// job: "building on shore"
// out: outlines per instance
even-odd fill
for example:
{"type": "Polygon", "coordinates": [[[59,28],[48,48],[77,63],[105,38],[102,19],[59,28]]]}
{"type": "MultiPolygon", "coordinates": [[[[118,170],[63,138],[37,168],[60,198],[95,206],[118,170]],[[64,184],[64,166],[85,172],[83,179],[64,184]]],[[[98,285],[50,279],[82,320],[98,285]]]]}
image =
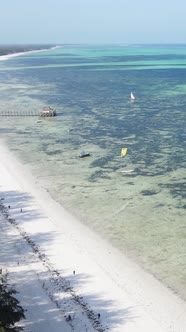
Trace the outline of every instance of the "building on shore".
{"type": "Polygon", "coordinates": [[[44,106],[41,111],[40,114],[41,117],[51,117],[56,116],[56,110],[48,106],[44,106]]]}

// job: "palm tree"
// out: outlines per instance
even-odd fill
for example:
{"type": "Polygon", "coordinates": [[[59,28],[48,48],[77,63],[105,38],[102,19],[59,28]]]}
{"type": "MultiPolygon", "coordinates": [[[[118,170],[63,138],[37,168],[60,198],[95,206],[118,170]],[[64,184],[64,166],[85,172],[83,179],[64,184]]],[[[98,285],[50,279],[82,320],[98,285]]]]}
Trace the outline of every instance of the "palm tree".
{"type": "Polygon", "coordinates": [[[5,277],[3,274],[0,278],[0,332],[17,332],[22,331],[22,327],[15,326],[15,323],[19,322],[21,319],[25,318],[24,312],[25,312],[23,308],[19,305],[19,301],[13,296],[18,292],[7,284],[7,277],[8,275],[6,273],[5,277]]]}

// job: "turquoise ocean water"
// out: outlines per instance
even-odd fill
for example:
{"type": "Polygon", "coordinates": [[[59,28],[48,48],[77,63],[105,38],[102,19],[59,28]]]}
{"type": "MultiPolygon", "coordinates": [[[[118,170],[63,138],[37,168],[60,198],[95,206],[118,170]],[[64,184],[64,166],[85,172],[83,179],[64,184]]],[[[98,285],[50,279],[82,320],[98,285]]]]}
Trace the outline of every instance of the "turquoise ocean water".
{"type": "Polygon", "coordinates": [[[53,197],[82,221],[147,270],[154,274],[157,278],[170,287],[182,297],[186,299],[186,144],[186,45],[128,46],[70,46],[26,55],[0,62],[0,112],[7,110],[18,110],[25,111],[41,109],[45,104],[57,108],[58,116],[53,118],[23,117],[0,117],[0,135],[7,138],[10,149],[32,168],[33,173],[39,183],[48,190],[53,197]],[[91,152],[91,157],[80,159],[78,156],[81,151],[91,152]],[[121,147],[128,147],[128,152],[125,158],[120,157],[121,147]],[[134,102],[129,101],[132,90],[136,98],[134,102]],[[134,170],[129,173],[121,171],[134,170]]]}

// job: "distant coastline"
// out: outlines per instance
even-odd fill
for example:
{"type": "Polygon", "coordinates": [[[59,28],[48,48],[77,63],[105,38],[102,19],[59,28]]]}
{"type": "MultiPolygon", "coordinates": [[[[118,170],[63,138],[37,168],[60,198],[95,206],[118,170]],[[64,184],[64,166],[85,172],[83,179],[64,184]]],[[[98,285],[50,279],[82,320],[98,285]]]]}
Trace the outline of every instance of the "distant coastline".
{"type": "Polygon", "coordinates": [[[11,55],[19,53],[24,53],[36,51],[40,51],[48,49],[50,49],[58,47],[60,47],[53,44],[38,44],[36,45],[0,45],[0,56],[11,55]]]}

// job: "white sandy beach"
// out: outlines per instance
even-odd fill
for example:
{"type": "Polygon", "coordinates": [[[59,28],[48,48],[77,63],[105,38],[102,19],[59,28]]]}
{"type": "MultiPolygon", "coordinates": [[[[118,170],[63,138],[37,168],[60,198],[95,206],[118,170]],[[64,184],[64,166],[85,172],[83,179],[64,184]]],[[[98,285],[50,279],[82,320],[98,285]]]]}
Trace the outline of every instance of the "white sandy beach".
{"type": "MultiPolygon", "coordinates": [[[[34,50],[23,52],[18,52],[12,53],[5,55],[1,55],[0,57],[0,61],[8,60],[12,58],[28,54],[32,53],[36,53],[50,50],[48,49],[37,49],[39,50],[34,50]]],[[[52,49],[54,49],[60,46],[55,46],[57,47],[52,47],[52,49]]]]}
{"type": "Polygon", "coordinates": [[[8,150],[4,143],[0,141],[0,196],[2,204],[7,208],[8,220],[6,216],[6,210],[0,224],[0,267],[9,272],[9,284],[14,284],[19,292],[18,296],[20,303],[26,310],[26,319],[22,323],[26,331],[35,332],[63,331],[88,332],[98,331],[127,332],[182,332],[186,331],[186,303],[180,299],[154,278],[125,257],[73,217],[51,198],[44,188],[40,188],[34,179],[29,169],[20,163],[8,150]],[[70,313],[72,320],[68,322],[66,318],[70,313]],[[97,319],[97,313],[101,313],[101,318],[97,319]]]}
{"type": "Polygon", "coordinates": [[[1,55],[0,57],[0,61],[2,61],[10,59],[18,56],[25,55],[27,53],[31,53],[34,51],[31,51],[27,52],[21,52],[13,53],[6,55],[1,55]]]}

